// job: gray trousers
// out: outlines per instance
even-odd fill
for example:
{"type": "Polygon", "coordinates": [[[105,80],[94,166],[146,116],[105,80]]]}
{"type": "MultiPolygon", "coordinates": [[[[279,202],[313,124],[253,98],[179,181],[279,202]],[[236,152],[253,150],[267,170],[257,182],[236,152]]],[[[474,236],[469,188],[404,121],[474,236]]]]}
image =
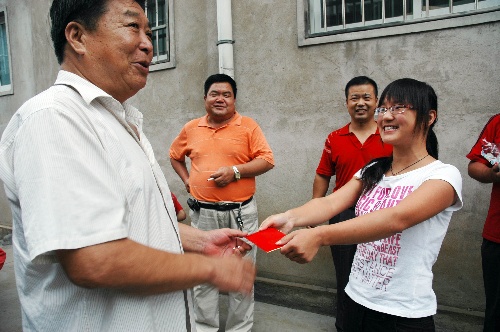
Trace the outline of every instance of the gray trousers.
{"type": "MultiPolygon", "coordinates": [[[[214,286],[207,284],[195,286],[193,291],[196,327],[199,332],[211,331],[215,332],[219,330],[219,291],[214,286]]],[[[244,295],[240,293],[228,293],[229,301],[227,320],[225,326],[225,331],[244,332],[251,331],[253,325],[254,313],[254,291],[249,295],[244,295]]],[[[238,209],[223,211],[202,208],[198,211],[189,210],[191,221],[193,227],[203,230],[210,230],[224,228],[239,229],[236,220],[238,209]]],[[[250,203],[241,207],[241,217],[243,221],[243,231],[250,233],[257,231],[258,227],[258,215],[256,202],[254,198],[250,203]]],[[[246,254],[245,259],[250,259],[255,263],[256,257],[256,246],[246,254]]]]}

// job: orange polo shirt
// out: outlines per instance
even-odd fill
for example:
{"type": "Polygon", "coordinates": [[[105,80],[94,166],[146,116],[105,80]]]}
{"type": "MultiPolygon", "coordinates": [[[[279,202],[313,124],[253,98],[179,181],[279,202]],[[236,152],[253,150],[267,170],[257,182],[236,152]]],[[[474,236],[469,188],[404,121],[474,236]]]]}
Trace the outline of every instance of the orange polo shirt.
{"type": "Polygon", "coordinates": [[[242,202],[254,195],[256,188],[255,177],[245,177],[231,183],[224,187],[217,187],[213,181],[207,181],[211,174],[223,166],[230,166],[246,163],[257,158],[261,158],[274,165],[273,153],[259,125],[253,119],[236,113],[232,120],[224,126],[216,129],[209,126],[207,120],[208,115],[188,122],[174,140],[170,148],[170,158],[180,161],[184,161],[186,156],[191,159],[190,175],[189,176],[190,192],[197,200],[213,202],[223,201],[242,202]]]}

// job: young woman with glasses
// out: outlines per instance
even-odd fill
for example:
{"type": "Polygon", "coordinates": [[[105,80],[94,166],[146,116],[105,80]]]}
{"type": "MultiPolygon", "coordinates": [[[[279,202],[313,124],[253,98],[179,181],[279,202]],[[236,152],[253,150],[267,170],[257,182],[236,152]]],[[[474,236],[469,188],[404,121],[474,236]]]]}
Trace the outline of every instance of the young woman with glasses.
{"type": "Polygon", "coordinates": [[[460,173],[454,166],[445,164],[438,160],[438,142],[433,129],[437,119],[437,97],[432,87],[425,83],[404,77],[388,85],[382,93],[377,111],[377,122],[383,143],[393,145],[393,156],[373,160],[357,173],[349,183],[328,196],[311,200],[302,206],[267,218],[259,229],[274,227],[286,233],[297,227],[319,225],[350,206],[356,205],[356,218],[336,224],[297,230],[284,237],[277,244],[284,244],[280,252],[293,261],[300,263],[311,262],[320,246],[358,243],[357,250],[346,291],[347,297],[344,331],[435,331],[433,317],[437,307],[436,297],[432,289],[432,267],[437,257],[453,212],[462,208],[461,188],[462,182],[460,173]]]}

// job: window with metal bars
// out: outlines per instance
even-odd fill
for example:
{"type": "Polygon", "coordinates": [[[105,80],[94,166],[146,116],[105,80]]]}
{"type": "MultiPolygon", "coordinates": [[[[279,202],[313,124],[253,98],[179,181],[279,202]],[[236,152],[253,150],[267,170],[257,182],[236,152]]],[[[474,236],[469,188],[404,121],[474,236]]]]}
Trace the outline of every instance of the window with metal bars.
{"type": "MultiPolygon", "coordinates": [[[[392,26],[402,25],[442,19],[463,17],[478,13],[494,12],[493,20],[500,19],[500,0],[298,0],[298,4],[304,8],[306,20],[304,27],[305,33],[305,38],[313,38],[317,36],[340,34],[356,31],[370,30],[392,26]]],[[[373,32],[370,36],[374,36],[373,32]]]]}
{"type": "Polygon", "coordinates": [[[6,15],[5,9],[0,8],[0,95],[8,94],[12,92],[11,75],[11,67],[10,65],[8,33],[6,15]]]}
{"type": "Polygon", "coordinates": [[[171,63],[171,65],[166,67],[172,67],[174,66],[172,29],[172,12],[173,0],[146,0],[146,12],[152,32],[153,53],[152,70],[166,68],[165,66],[160,66],[158,65],[171,63]]]}

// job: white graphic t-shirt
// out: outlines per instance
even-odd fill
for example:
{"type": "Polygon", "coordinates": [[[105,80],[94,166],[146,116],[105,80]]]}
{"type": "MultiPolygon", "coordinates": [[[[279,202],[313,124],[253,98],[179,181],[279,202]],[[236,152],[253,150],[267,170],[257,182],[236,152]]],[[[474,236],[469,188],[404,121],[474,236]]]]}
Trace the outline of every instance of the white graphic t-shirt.
{"type": "MultiPolygon", "coordinates": [[[[382,180],[370,191],[361,196],[356,205],[356,215],[358,216],[378,210],[395,206],[413,192],[426,180],[443,180],[452,185],[458,197],[456,203],[433,217],[403,231],[381,240],[358,244],[346,292],[354,301],[372,310],[403,317],[416,318],[435,315],[437,306],[436,297],[432,289],[432,267],[436,260],[453,212],[459,210],[462,206],[462,179],[457,167],[436,161],[430,164],[415,170],[397,176],[383,176],[382,180]]],[[[354,175],[360,179],[361,170],[354,175]]]]}

